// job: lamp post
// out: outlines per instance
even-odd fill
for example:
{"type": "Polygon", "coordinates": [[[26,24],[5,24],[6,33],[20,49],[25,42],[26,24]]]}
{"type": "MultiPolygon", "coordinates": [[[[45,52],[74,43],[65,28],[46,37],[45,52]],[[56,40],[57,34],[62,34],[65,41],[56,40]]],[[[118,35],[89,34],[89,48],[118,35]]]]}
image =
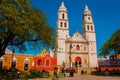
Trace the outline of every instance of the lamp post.
{"type": "Polygon", "coordinates": [[[70,52],[69,56],[70,62],[70,67],[72,67],[72,63],[71,56],[72,53],[71,52],[72,44],[70,42],[70,52]]]}

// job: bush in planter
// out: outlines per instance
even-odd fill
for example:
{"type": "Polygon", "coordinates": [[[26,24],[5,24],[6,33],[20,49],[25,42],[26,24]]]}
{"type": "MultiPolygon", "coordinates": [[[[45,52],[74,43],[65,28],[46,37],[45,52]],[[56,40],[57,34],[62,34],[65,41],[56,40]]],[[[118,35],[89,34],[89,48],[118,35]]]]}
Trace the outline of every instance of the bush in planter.
{"type": "Polygon", "coordinates": [[[40,73],[40,77],[43,78],[48,78],[49,76],[49,72],[47,72],[44,70],[40,73]]]}
{"type": "Polygon", "coordinates": [[[105,75],[105,72],[103,71],[95,71],[91,73],[94,75],[99,75],[97,76],[105,75]]]}
{"type": "MultiPolygon", "coordinates": [[[[16,69],[12,70],[6,70],[2,69],[4,70],[0,70],[0,78],[10,80],[8,79],[18,79],[19,77],[18,71],[20,71],[16,69]]],[[[0,80],[1,80],[2,79],[0,79],[0,80]]]]}
{"type": "Polygon", "coordinates": [[[110,71],[110,75],[113,76],[120,76],[120,71],[116,70],[118,71],[110,71]]]}
{"type": "Polygon", "coordinates": [[[39,75],[40,75],[38,70],[31,70],[30,73],[31,74],[26,76],[33,78],[39,77],[39,75]]]}

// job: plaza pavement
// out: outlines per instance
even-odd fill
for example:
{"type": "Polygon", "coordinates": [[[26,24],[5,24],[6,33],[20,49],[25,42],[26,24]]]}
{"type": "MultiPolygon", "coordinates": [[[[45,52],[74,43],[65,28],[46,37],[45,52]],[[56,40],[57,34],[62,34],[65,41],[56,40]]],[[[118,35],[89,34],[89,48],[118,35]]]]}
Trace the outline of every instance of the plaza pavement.
{"type": "Polygon", "coordinates": [[[74,74],[74,77],[68,77],[55,79],[48,78],[44,78],[30,79],[31,80],[120,80],[120,77],[116,77],[108,76],[98,76],[90,75],[86,75],[74,74]]]}

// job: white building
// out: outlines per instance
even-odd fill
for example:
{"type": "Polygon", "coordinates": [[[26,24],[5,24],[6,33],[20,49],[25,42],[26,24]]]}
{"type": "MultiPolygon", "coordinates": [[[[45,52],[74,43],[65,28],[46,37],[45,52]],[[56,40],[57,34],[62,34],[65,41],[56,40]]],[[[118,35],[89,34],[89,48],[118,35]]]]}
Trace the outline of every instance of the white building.
{"type": "Polygon", "coordinates": [[[95,30],[94,23],[92,19],[92,15],[90,11],[86,5],[85,7],[85,11],[84,9],[82,20],[83,20],[82,23],[82,32],[83,30],[82,34],[78,32],[78,31],[74,33],[72,37],[69,36],[69,21],[68,16],[67,9],[64,4],[63,1],[61,5],[59,8],[58,12],[57,29],[57,42],[58,46],[57,53],[58,65],[62,65],[63,61],[64,62],[66,67],[76,67],[78,65],[81,67],[94,67],[98,66],[97,59],[96,41],[96,35],[95,30]]]}

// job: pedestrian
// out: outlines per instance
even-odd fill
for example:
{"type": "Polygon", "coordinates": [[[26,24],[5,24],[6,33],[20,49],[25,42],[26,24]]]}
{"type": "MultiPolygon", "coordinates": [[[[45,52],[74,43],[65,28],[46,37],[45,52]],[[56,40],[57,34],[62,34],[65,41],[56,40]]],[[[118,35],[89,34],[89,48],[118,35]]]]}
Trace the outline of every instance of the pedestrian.
{"type": "Polygon", "coordinates": [[[56,66],[54,69],[54,77],[57,78],[58,78],[58,77],[57,73],[58,69],[56,66]]]}
{"type": "Polygon", "coordinates": [[[84,73],[82,69],[81,74],[83,74],[84,73]]]}
{"type": "Polygon", "coordinates": [[[74,71],[72,67],[70,68],[70,72],[69,76],[72,77],[73,77],[74,73],[74,71]]]}
{"type": "Polygon", "coordinates": [[[65,71],[66,73],[65,68],[62,68],[62,73],[64,74],[64,78],[66,76],[65,71]]]}

